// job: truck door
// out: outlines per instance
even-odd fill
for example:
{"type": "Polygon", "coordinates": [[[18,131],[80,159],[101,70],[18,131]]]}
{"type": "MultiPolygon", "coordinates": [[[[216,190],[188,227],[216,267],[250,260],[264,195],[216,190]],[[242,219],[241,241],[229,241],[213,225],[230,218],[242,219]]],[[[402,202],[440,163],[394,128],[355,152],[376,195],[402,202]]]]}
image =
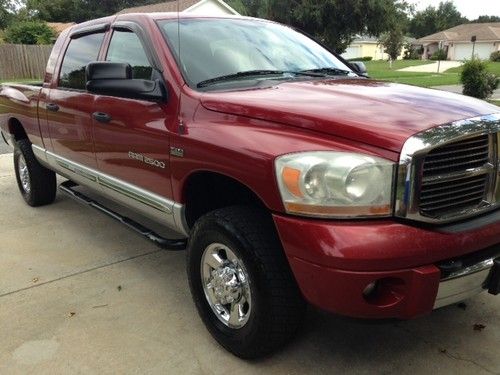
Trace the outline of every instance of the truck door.
{"type": "Polygon", "coordinates": [[[97,164],[95,158],[92,134],[92,114],[94,95],[86,92],[85,83],[85,68],[88,63],[97,60],[105,34],[105,30],[90,34],[86,33],[71,35],[57,77],[53,81],[46,104],[48,128],[52,144],[52,151],[58,156],[91,168],[96,168],[97,164]]]}
{"type": "MultiPolygon", "coordinates": [[[[170,151],[168,127],[177,117],[177,106],[149,101],[107,96],[97,96],[92,111],[94,113],[93,126],[95,149],[99,172],[110,179],[110,189],[137,199],[150,198],[151,194],[167,198],[172,198],[169,159],[170,151]],[[136,197],[139,190],[141,197],[136,197]]],[[[114,25],[106,56],[107,61],[131,64],[134,79],[155,79],[161,77],[149,40],[138,24],[130,22],[122,22],[114,25]]]]}

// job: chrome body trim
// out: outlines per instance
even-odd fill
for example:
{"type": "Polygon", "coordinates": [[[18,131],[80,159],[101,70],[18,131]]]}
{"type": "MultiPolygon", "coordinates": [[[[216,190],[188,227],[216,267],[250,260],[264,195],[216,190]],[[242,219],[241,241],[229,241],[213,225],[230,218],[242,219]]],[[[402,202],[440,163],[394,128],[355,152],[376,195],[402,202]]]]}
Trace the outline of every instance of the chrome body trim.
{"type": "Polygon", "coordinates": [[[486,290],[486,284],[495,260],[492,258],[480,262],[453,273],[440,281],[438,292],[434,306],[435,309],[465,300],[486,290]]]}
{"type": "Polygon", "coordinates": [[[48,166],[47,157],[44,149],[43,148],[36,145],[32,145],[32,149],[34,153],[35,156],[39,162],[45,166],[48,166]]]}
{"type": "Polygon", "coordinates": [[[76,183],[94,190],[117,202],[126,206],[160,223],[165,225],[179,234],[188,237],[189,229],[187,225],[184,213],[184,206],[181,204],[129,183],[67,159],[33,144],[32,149],[37,159],[42,164],[63,176],[76,183]]]}
{"type": "Polygon", "coordinates": [[[481,213],[496,209],[500,206],[500,113],[493,114],[457,121],[450,124],[435,127],[410,137],[403,146],[398,167],[395,200],[395,216],[417,221],[431,223],[446,223],[475,216],[481,213]],[[435,148],[472,137],[487,134],[490,138],[490,145],[489,156],[490,162],[479,168],[468,169],[464,173],[441,176],[434,180],[445,182],[448,178],[453,179],[457,177],[468,177],[480,175],[489,175],[488,193],[481,207],[462,211],[447,217],[433,218],[421,215],[419,208],[420,187],[423,181],[423,166],[426,155],[435,148]]]}

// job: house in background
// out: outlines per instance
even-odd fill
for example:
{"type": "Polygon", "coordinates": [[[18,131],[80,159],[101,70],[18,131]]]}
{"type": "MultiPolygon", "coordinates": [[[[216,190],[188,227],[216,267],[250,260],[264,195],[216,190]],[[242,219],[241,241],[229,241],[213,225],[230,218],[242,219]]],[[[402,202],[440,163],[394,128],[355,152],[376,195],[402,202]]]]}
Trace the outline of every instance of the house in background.
{"type": "Polygon", "coordinates": [[[377,60],[384,59],[384,53],[383,48],[378,42],[378,38],[376,37],[365,35],[357,35],[350,45],[348,46],[346,50],[342,55],[343,58],[348,59],[353,59],[365,57],[372,57],[373,60],[377,60]]]}
{"type": "Polygon", "coordinates": [[[181,11],[187,13],[213,15],[240,15],[237,11],[232,8],[222,0],[178,0],[180,1],[175,0],[143,6],[128,8],[124,9],[116,14],[139,13],[173,12],[181,11]]]}
{"type": "Polygon", "coordinates": [[[58,36],[65,30],[77,24],[73,22],[67,23],[51,22],[47,22],[47,24],[55,33],[58,36]]]}
{"type": "Polygon", "coordinates": [[[477,23],[460,25],[416,40],[415,44],[423,47],[422,59],[429,59],[440,47],[446,51],[448,60],[460,60],[471,59],[474,50],[474,55],[478,58],[486,60],[490,58],[491,53],[500,50],[500,22],[495,23],[477,23]],[[476,36],[476,42],[473,48],[472,36],[476,36]]]}
{"type": "MultiPolygon", "coordinates": [[[[353,41],[346,50],[341,56],[346,59],[353,59],[366,57],[370,57],[374,60],[388,60],[389,56],[384,52],[384,48],[379,42],[377,37],[365,35],[357,35],[353,41]]],[[[402,49],[401,53],[398,59],[402,59],[404,55],[404,49],[402,49]]],[[[408,39],[405,41],[413,41],[413,39],[406,38],[408,39]]]]}

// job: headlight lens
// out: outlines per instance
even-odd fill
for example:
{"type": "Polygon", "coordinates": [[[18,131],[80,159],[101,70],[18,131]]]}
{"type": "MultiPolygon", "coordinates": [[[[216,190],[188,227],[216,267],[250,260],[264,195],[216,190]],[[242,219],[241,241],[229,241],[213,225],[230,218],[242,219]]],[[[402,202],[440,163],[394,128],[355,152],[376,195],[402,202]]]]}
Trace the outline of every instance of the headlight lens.
{"type": "Polygon", "coordinates": [[[311,216],[339,218],[348,217],[390,216],[392,212],[392,191],[394,175],[394,163],[384,159],[360,154],[339,152],[303,152],[305,153],[290,154],[277,158],[275,164],[279,187],[286,210],[290,213],[311,216]]]}

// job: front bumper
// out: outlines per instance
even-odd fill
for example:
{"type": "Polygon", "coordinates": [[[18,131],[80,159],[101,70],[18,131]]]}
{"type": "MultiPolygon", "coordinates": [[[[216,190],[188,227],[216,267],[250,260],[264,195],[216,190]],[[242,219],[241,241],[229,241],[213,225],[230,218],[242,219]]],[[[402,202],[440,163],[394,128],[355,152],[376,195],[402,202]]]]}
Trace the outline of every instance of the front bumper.
{"type": "Polygon", "coordinates": [[[337,222],[306,219],[275,215],[274,220],[291,267],[302,293],[309,302],[325,310],[349,316],[367,318],[395,318],[408,319],[427,314],[436,308],[463,300],[484,290],[491,273],[492,260],[500,257],[500,212],[494,212],[498,219],[478,228],[456,232],[448,232],[437,229],[420,228],[393,221],[377,221],[337,222]],[[479,269],[472,267],[484,261],[491,265],[479,269]],[[453,273],[449,272],[451,263],[453,273]]]}

